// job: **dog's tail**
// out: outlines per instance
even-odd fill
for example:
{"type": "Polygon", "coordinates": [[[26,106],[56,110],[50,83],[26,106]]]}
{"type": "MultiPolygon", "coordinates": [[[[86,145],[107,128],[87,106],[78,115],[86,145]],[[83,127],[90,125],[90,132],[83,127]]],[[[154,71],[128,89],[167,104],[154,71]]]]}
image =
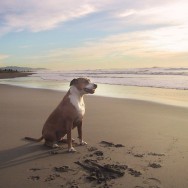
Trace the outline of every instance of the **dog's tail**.
{"type": "Polygon", "coordinates": [[[38,142],[42,141],[44,139],[42,135],[40,138],[36,139],[37,138],[25,137],[26,141],[27,140],[38,142]]]}

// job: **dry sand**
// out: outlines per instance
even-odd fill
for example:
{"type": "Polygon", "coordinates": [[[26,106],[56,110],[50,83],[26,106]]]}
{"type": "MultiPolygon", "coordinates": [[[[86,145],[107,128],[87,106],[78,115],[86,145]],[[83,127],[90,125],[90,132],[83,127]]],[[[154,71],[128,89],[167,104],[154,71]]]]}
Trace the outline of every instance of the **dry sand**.
{"type": "MultiPolygon", "coordinates": [[[[22,139],[26,136],[40,137],[43,124],[50,113],[62,99],[64,93],[47,90],[33,89],[28,89],[4,85],[0,85],[0,188],[41,187],[78,187],[82,188],[89,187],[138,188],[188,188],[188,182],[188,109],[174,106],[170,106],[142,101],[109,98],[90,96],[85,96],[86,110],[83,128],[85,141],[89,142],[87,146],[76,146],[77,153],[67,153],[67,144],[62,144],[62,149],[49,149],[43,146],[43,142],[37,143],[28,142],[22,139]],[[121,177],[104,182],[101,182],[91,173],[75,163],[77,160],[83,164],[85,159],[93,160],[99,165],[110,164],[123,165],[125,167],[120,170],[126,173],[121,177]],[[110,147],[100,143],[101,141],[113,142],[110,147]],[[115,147],[117,143],[126,147],[115,147]],[[93,176],[96,180],[91,181],[93,176]]],[[[77,138],[76,130],[73,130],[74,137],[77,138]]]]}

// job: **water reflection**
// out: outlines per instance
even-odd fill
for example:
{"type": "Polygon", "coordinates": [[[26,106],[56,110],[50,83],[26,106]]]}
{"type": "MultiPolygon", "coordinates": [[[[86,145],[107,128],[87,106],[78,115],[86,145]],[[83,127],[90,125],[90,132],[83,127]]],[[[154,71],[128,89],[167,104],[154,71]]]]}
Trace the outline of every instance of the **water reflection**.
{"type": "MultiPolygon", "coordinates": [[[[133,99],[140,100],[150,101],[167,104],[188,107],[188,90],[165,89],[158,88],[142,87],[130,86],[114,85],[102,84],[98,84],[98,87],[96,91],[95,95],[108,97],[121,98],[133,99]]],[[[69,87],[69,82],[66,81],[44,80],[38,77],[21,77],[23,78],[5,79],[1,79],[0,82],[2,84],[6,84],[24,87],[31,88],[38,88],[54,90],[63,91],[67,91],[69,87]]]]}

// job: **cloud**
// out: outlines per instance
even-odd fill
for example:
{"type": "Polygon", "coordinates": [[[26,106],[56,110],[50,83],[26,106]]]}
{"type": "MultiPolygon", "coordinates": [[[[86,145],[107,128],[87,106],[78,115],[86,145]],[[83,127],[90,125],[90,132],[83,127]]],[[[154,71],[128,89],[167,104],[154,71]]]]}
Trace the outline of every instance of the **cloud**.
{"type": "Polygon", "coordinates": [[[118,63],[124,63],[130,61],[131,58],[139,62],[144,61],[150,60],[152,65],[152,61],[161,61],[165,64],[164,60],[173,61],[178,61],[182,55],[181,61],[185,61],[185,56],[187,59],[188,49],[188,36],[185,34],[188,33],[188,27],[186,28],[182,26],[171,26],[169,27],[156,29],[145,31],[139,31],[135,32],[118,34],[106,37],[100,40],[92,40],[79,47],[58,49],[52,50],[40,55],[41,56],[32,57],[33,62],[35,61],[43,62],[52,66],[53,68],[53,64],[58,65],[57,64],[64,66],[81,65],[86,67],[87,66],[91,67],[93,65],[95,69],[97,65],[105,66],[107,64],[113,63],[114,67],[118,63]]]}
{"type": "MultiPolygon", "coordinates": [[[[169,53],[188,52],[188,34],[187,36],[188,31],[188,27],[180,26],[173,26],[145,31],[138,31],[129,33],[125,33],[109,36],[97,41],[93,41],[85,43],[85,45],[81,47],[77,48],[73,48],[67,49],[62,50],[62,54],[66,55],[71,54],[81,54],[87,56],[87,55],[92,56],[107,56],[112,53],[116,53],[120,55],[142,55],[149,56],[154,54],[154,53],[159,54],[157,53],[164,54],[169,53]],[[148,52],[152,52],[152,54],[148,52]]],[[[61,55],[60,51],[55,55],[61,55]]],[[[56,54],[51,53],[52,56],[56,54]]]]}
{"type": "Polygon", "coordinates": [[[42,31],[51,30],[59,26],[64,23],[74,19],[78,19],[84,16],[87,16],[93,13],[99,13],[103,12],[102,17],[98,18],[90,24],[94,27],[102,29],[117,28],[129,28],[132,26],[145,25],[166,24],[170,25],[187,23],[188,17],[186,8],[188,4],[186,0],[175,1],[165,0],[145,0],[141,2],[137,1],[121,0],[117,1],[113,0],[84,0],[80,1],[74,0],[40,0],[42,1],[35,0],[31,0],[27,1],[23,0],[7,0],[5,1],[0,1],[0,36],[1,36],[9,32],[17,32],[27,30],[33,32],[38,32],[42,31]]]}
{"type": "Polygon", "coordinates": [[[120,22],[128,25],[162,25],[158,27],[162,27],[172,25],[183,25],[188,24],[187,15],[188,2],[186,1],[173,1],[170,3],[158,3],[155,7],[154,5],[140,8],[133,7],[130,9],[121,10],[120,12],[115,12],[117,13],[113,14],[123,22],[120,22]]]}
{"type": "Polygon", "coordinates": [[[43,1],[33,0],[29,1],[21,0],[8,0],[0,2],[0,12],[1,16],[0,20],[1,26],[0,30],[5,30],[0,32],[1,34],[7,31],[17,31],[28,30],[33,32],[37,32],[52,29],[56,27],[60,24],[67,21],[84,16],[91,13],[95,11],[95,7],[85,1],[80,2],[75,0],[68,0],[70,1],[62,0],[47,0],[43,1]]]}
{"type": "MultiPolygon", "coordinates": [[[[183,0],[164,0],[157,0],[146,0],[141,2],[137,1],[121,0],[116,1],[114,0],[84,0],[80,1],[74,0],[40,0],[42,1],[34,0],[27,1],[23,0],[7,0],[5,1],[0,1],[0,35],[13,31],[16,32],[27,30],[32,32],[36,32],[54,29],[63,23],[94,13],[99,12],[104,12],[103,16],[112,20],[108,23],[114,23],[113,19],[117,20],[115,27],[118,27],[118,23],[123,24],[121,25],[127,24],[127,26],[131,25],[144,24],[149,24],[166,23],[171,24],[177,22],[186,21],[186,14],[188,5],[187,1],[183,0]]],[[[100,19],[97,20],[100,22],[100,19]]]]}
{"type": "Polygon", "coordinates": [[[8,58],[9,56],[10,55],[4,54],[0,54],[0,61],[8,58]]]}

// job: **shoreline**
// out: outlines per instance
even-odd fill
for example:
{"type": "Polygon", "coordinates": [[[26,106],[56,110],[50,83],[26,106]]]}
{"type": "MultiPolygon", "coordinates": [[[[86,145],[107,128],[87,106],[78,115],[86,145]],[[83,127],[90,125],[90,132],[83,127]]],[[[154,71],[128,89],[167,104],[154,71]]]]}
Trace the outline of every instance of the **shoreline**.
{"type": "MultiPolygon", "coordinates": [[[[61,150],[44,148],[43,142],[38,143],[27,142],[21,139],[27,136],[40,137],[43,124],[49,115],[59,103],[62,99],[65,93],[49,90],[39,89],[23,88],[14,86],[0,85],[0,127],[1,131],[0,144],[0,172],[1,180],[0,185],[2,188],[7,187],[18,187],[22,186],[29,187],[69,187],[75,183],[79,186],[85,188],[93,186],[99,187],[103,184],[98,184],[94,181],[90,182],[85,178],[89,173],[74,163],[78,161],[82,162],[86,159],[96,160],[100,164],[120,164],[129,166],[124,176],[113,180],[107,181],[112,188],[125,188],[123,187],[134,188],[137,186],[144,187],[163,187],[167,188],[176,187],[187,188],[188,184],[187,178],[188,168],[188,155],[187,151],[188,143],[187,133],[188,129],[188,109],[149,102],[124,99],[118,99],[94,96],[85,96],[86,111],[83,128],[85,141],[88,142],[88,146],[84,147],[75,146],[78,151],[74,154],[67,153],[67,145],[63,144],[61,150]],[[126,147],[107,147],[100,144],[101,141],[106,141],[124,145],[126,147]],[[69,166],[71,170],[67,172],[55,172],[54,167],[69,166]],[[92,150],[95,147],[103,156],[96,156],[92,150]],[[140,172],[141,175],[135,177],[135,172],[140,172]]],[[[73,136],[77,138],[77,131],[73,129],[73,136]]]]}
{"type": "MultiPolygon", "coordinates": [[[[94,95],[91,97],[98,97],[107,98],[123,100],[137,101],[140,102],[138,101],[149,103],[157,104],[167,106],[177,107],[184,108],[188,108],[188,104],[187,106],[183,101],[181,105],[181,103],[174,103],[176,102],[172,103],[163,101],[165,100],[161,101],[150,100],[139,98],[141,99],[137,98],[133,98],[129,97],[131,98],[118,97],[112,96],[98,95],[94,95]]],[[[58,92],[65,93],[69,90],[67,88],[67,91],[63,90],[54,89],[48,88],[32,87],[28,86],[28,87],[24,85],[25,86],[19,85],[8,84],[6,83],[4,84],[0,83],[0,85],[2,85],[14,87],[29,89],[44,90],[58,92]]],[[[162,89],[166,90],[163,88],[162,88],[162,89]]],[[[25,77],[24,75],[23,77],[25,77]]],[[[158,89],[157,87],[156,89],[158,89]]]]}
{"type": "MultiPolygon", "coordinates": [[[[152,101],[139,99],[125,98],[116,97],[108,96],[94,95],[96,94],[92,95],[88,94],[90,95],[86,95],[86,98],[90,97],[95,98],[102,98],[106,99],[105,98],[113,100],[123,100],[133,102],[135,102],[133,101],[137,102],[156,105],[161,105],[165,107],[166,106],[177,108],[183,108],[188,109],[188,107],[186,106],[184,106],[172,104],[165,103],[152,101]]],[[[12,85],[6,84],[1,84],[0,82],[0,88],[1,86],[1,85],[4,86],[12,87],[16,89],[17,88],[27,89],[38,90],[42,90],[40,91],[44,90],[45,91],[61,93],[62,95],[67,94],[65,93],[69,90],[65,91],[57,90],[53,89],[43,88],[34,88],[22,86],[12,85]]]]}
{"type": "MultiPolygon", "coordinates": [[[[102,84],[98,84],[99,86],[95,94],[95,96],[112,98],[117,99],[129,99],[143,101],[147,101],[162,104],[174,106],[180,106],[186,108],[188,108],[188,90],[182,90],[168,89],[160,88],[144,87],[130,86],[114,85],[102,84]]],[[[30,75],[26,77],[5,79],[0,79],[0,84],[12,85],[25,88],[50,89],[49,90],[66,92],[68,90],[69,86],[69,82],[65,81],[44,80],[35,76],[30,76],[30,75]]]]}

